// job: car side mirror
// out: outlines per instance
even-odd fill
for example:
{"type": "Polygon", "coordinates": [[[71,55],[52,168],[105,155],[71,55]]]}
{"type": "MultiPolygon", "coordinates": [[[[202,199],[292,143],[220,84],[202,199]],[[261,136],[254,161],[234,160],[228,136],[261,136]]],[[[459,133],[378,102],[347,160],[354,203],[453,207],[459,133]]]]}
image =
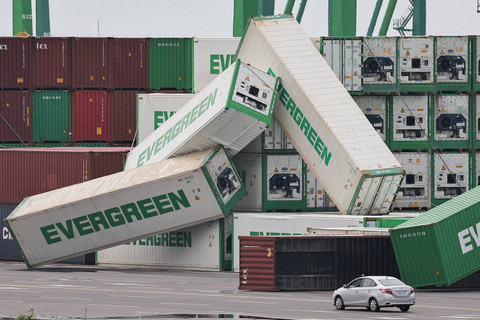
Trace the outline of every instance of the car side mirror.
{"type": "Polygon", "coordinates": [[[343,288],[347,288],[347,284],[345,284],[344,283],[343,288]]]}

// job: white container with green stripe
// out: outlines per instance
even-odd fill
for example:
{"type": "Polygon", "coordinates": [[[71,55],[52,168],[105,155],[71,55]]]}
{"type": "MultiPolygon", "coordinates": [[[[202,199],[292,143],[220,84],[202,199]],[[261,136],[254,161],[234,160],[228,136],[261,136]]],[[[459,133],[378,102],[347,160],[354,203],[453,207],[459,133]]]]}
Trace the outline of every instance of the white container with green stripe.
{"type": "Polygon", "coordinates": [[[221,218],[229,214],[231,209],[240,198],[246,194],[245,187],[225,150],[221,146],[163,161],[151,165],[122,172],[26,198],[6,219],[9,228],[21,250],[26,263],[29,268],[125,243],[157,234],[191,226],[221,218]]]}
{"type": "Polygon", "coordinates": [[[402,180],[404,172],[400,164],[379,136],[368,120],[297,22],[291,15],[261,17],[252,19],[239,47],[237,58],[263,71],[274,74],[282,79],[274,112],[274,118],[281,126],[299,153],[343,214],[369,215],[388,214],[390,210],[402,180]]]}
{"type": "Polygon", "coordinates": [[[125,166],[125,170],[156,162],[170,157],[208,148],[217,145],[223,145],[231,156],[236,154],[264,131],[271,121],[279,80],[273,76],[269,74],[242,63],[238,60],[207,86],[129,153],[125,166]]]}

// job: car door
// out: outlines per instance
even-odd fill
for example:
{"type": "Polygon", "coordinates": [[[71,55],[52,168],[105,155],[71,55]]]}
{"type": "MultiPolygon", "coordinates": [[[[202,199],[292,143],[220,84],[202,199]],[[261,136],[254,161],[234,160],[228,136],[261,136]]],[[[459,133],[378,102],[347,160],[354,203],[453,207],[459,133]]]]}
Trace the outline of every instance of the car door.
{"type": "Polygon", "coordinates": [[[364,279],[360,278],[354,280],[347,285],[342,295],[344,302],[345,306],[354,306],[358,305],[358,289],[362,287],[361,286],[364,279]]]}
{"type": "Polygon", "coordinates": [[[372,295],[372,291],[375,290],[376,283],[371,279],[369,278],[364,278],[360,288],[357,289],[357,299],[358,305],[367,307],[369,299],[372,295]]]}

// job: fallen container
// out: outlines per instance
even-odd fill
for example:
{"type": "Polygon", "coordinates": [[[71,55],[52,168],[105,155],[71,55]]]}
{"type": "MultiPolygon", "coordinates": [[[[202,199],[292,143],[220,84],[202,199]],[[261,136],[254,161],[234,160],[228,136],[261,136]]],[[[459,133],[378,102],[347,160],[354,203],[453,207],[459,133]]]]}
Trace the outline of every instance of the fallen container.
{"type": "Polygon", "coordinates": [[[237,53],[237,58],[265,72],[269,71],[282,79],[282,86],[279,90],[277,104],[274,111],[274,118],[281,126],[310,169],[311,169],[342,214],[377,215],[389,213],[403,177],[404,172],[400,164],[379,136],[368,120],[297,22],[291,15],[253,18],[242,40],[237,53]]]}
{"type": "Polygon", "coordinates": [[[223,147],[216,147],[167,160],[147,166],[114,174],[82,183],[26,198],[6,219],[9,230],[20,247],[26,263],[29,268],[125,243],[160,233],[187,227],[208,221],[224,217],[234,205],[245,193],[245,188],[223,147]]]}
{"type": "Polygon", "coordinates": [[[170,157],[208,148],[220,144],[226,147],[229,155],[234,155],[247,145],[263,132],[270,123],[279,80],[269,74],[237,61],[188,102],[162,125],[130,152],[124,169],[130,169],[166,159],[170,157]]]}

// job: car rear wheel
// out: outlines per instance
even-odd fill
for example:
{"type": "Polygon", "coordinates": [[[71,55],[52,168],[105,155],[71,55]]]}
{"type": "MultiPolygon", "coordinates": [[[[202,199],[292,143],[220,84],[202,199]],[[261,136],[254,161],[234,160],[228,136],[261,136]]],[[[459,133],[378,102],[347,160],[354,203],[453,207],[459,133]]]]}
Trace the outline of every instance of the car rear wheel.
{"type": "Polygon", "coordinates": [[[407,312],[409,310],[410,306],[408,305],[404,306],[400,306],[399,309],[403,312],[407,312]]]}
{"type": "Polygon", "coordinates": [[[343,300],[341,296],[336,296],[335,299],[335,306],[337,310],[343,310],[345,307],[343,300]]]}
{"type": "Polygon", "coordinates": [[[380,308],[376,299],[375,298],[371,298],[369,301],[369,309],[374,312],[376,312],[380,310],[380,308]]]}

